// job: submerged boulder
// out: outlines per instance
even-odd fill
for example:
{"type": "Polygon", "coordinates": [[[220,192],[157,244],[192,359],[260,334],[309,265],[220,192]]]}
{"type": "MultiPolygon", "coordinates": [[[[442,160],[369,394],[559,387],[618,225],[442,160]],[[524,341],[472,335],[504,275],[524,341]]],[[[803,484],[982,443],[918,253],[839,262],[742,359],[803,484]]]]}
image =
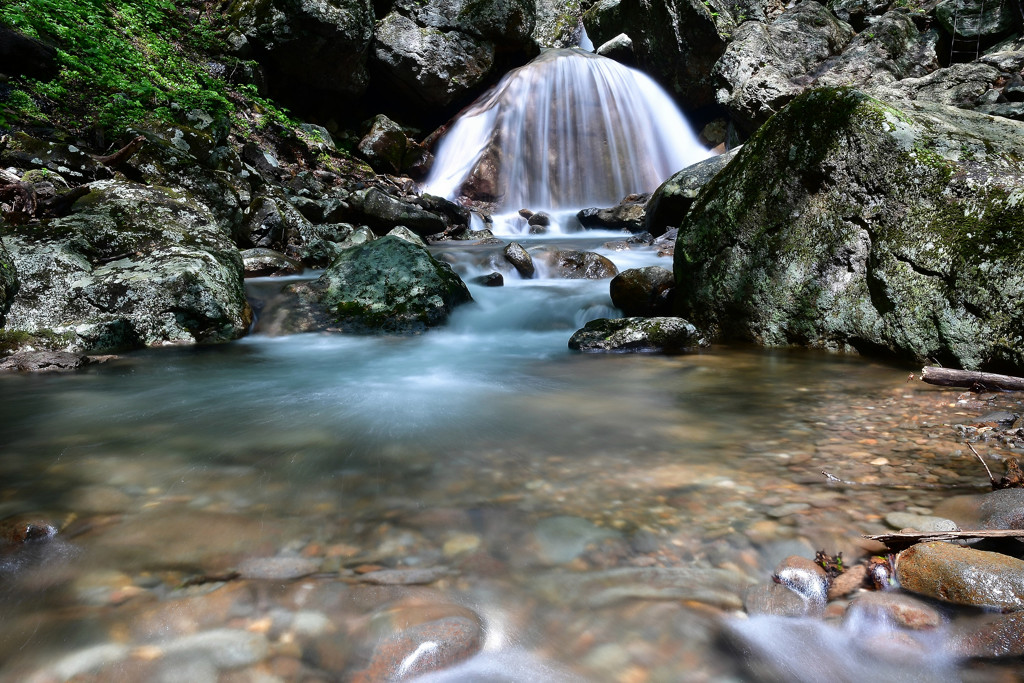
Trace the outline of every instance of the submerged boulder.
{"type": "Polygon", "coordinates": [[[6,332],[24,333],[35,347],[82,352],[125,349],[173,343],[220,342],[244,336],[252,320],[242,285],[242,260],[226,231],[219,226],[205,206],[176,191],[117,181],[100,181],[92,184],[90,193],[76,202],[71,216],[19,226],[1,225],[0,230],[19,273],[20,286],[7,315],[6,332]]]}
{"type": "Polygon", "coordinates": [[[682,353],[706,345],[703,337],[693,325],[681,318],[665,317],[635,318],[599,319],[590,322],[573,334],[568,343],[569,349],[587,352],[651,352],[682,353]]]}
{"type": "Polygon", "coordinates": [[[360,332],[415,333],[445,323],[455,306],[472,301],[468,288],[448,264],[436,261],[425,248],[396,236],[386,236],[343,251],[324,273],[315,281],[290,285],[285,291],[297,297],[294,305],[281,307],[277,319],[268,323],[267,331],[283,333],[329,330],[360,332]]]}
{"type": "Polygon", "coordinates": [[[767,345],[799,344],[829,348],[846,348],[918,359],[931,358],[951,367],[1024,369],[1024,255],[1018,247],[1024,224],[1024,124],[930,103],[909,103],[901,110],[852,89],[821,89],[801,96],[766,124],[697,200],[679,229],[675,258],[677,311],[716,337],[747,340],[767,345]]]}

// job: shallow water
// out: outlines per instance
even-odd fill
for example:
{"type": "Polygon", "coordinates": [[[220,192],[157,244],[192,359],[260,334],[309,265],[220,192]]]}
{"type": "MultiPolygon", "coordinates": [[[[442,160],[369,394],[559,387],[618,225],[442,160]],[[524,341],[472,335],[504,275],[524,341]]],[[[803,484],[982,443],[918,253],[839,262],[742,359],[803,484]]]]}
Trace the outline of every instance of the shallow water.
{"type": "MultiPolygon", "coordinates": [[[[613,314],[605,281],[520,280],[507,272],[505,288],[471,288],[476,303],[459,310],[446,328],[406,339],[314,334],[275,338],[256,336],[218,347],[161,349],[131,354],[73,376],[0,377],[0,517],[23,515],[62,527],[56,541],[0,558],[0,680],[62,680],[70,672],[95,680],[230,680],[259,680],[349,680],[386,634],[416,620],[409,613],[469,612],[483,624],[484,654],[432,680],[574,680],[615,681],[736,680],[763,676],[744,667],[744,655],[721,645],[721,623],[739,613],[744,586],[767,578],[780,558],[821,548],[855,558],[892,509],[926,513],[949,492],[876,485],[974,485],[985,480],[948,425],[985,412],[991,405],[907,380],[910,369],[846,355],[717,347],[694,356],[570,354],[567,338],[588,320],[613,314]],[[234,663],[211,659],[201,671],[174,658],[187,635],[218,630],[261,635],[271,650],[234,663]],[[318,571],[306,579],[240,580],[228,574],[249,559],[274,557],[309,559],[318,571]],[[424,586],[371,586],[360,583],[359,567],[444,568],[444,576],[424,586]],[[664,585],[660,567],[691,571],[689,586],[664,585]],[[835,487],[820,474],[823,469],[863,485],[835,487]],[[295,626],[306,613],[320,615],[316,633],[295,626]]],[[[439,250],[467,278],[490,269],[479,246],[439,250]]],[[[852,648],[856,672],[911,676],[920,670],[914,658],[872,669],[872,655],[852,648]]],[[[606,252],[623,267],[659,261],[652,252],[606,252]]],[[[935,681],[953,676],[955,661],[936,663],[935,681]]],[[[771,643],[777,628],[747,625],[771,643]]],[[[835,629],[827,642],[853,640],[835,629]]]]}

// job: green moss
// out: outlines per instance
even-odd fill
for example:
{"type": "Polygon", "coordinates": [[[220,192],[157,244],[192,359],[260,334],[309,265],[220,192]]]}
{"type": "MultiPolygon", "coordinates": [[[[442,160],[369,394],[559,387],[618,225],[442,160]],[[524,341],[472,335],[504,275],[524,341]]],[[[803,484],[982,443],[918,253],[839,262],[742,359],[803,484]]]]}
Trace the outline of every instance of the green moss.
{"type": "Polygon", "coordinates": [[[0,23],[56,46],[60,75],[51,81],[19,80],[0,103],[0,127],[45,123],[77,131],[98,124],[115,134],[146,120],[174,121],[177,110],[202,109],[215,116],[233,113],[241,105],[259,104],[276,120],[288,120],[282,110],[257,97],[253,88],[232,86],[209,70],[209,55],[224,52],[220,29],[214,18],[189,7],[189,3],[166,0],[135,0],[130,3],[111,3],[100,0],[17,0],[0,5],[0,23]]]}

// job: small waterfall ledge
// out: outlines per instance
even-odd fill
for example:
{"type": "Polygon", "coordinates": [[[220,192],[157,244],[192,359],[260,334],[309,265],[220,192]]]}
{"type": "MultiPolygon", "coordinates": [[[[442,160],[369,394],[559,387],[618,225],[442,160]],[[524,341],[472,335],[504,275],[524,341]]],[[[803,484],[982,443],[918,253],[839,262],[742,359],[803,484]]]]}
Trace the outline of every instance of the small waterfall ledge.
{"type": "Polygon", "coordinates": [[[507,74],[493,89],[481,97],[461,115],[438,145],[431,173],[424,183],[422,191],[471,205],[486,206],[495,214],[495,232],[518,233],[516,210],[524,208],[553,214],[558,232],[564,230],[566,219],[582,208],[613,206],[629,194],[651,192],[674,172],[710,156],[670,97],[649,76],[614,61],[576,48],[546,50],[531,62],[507,74]]]}

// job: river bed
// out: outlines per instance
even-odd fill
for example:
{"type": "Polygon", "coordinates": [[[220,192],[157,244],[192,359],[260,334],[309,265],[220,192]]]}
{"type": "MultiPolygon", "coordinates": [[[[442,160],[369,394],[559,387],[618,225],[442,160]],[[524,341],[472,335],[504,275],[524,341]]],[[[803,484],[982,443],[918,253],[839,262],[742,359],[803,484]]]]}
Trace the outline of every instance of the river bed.
{"type": "MultiPolygon", "coordinates": [[[[407,339],[313,334],[274,338],[257,334],[225,346],[135,352],[70,376],[0,377],[0,516],[45,520],[61,530],[52,541],[0,557],[0,680],[372,681],[382,643],[412,627],[452,619],[473,622],[481,653],[443,680],[699,681],[756,679],[739,652],[722,644],[722,624],[741,617],[745,587],[766,580],[782,557],[824,549],[854,559],[875,548],[860,535],[886,531],[883,519],[892,510],[928,515],[941,497],[976,491],[987,477],[951,427],[1013,401],[996,396],[978,398],[925,385],[910,376],[916,368],[815,351],[716,347],[691,355],[581,355],[567,351],[567,338],[590,319],[614,315],[606,281],[520,280],[507,273],[505,288],[471,287],[476,303],[458,310],[447,327],[407,339]],[[822,469],[857,485],[831,484],[822,469]]],[[[480,247],[437,248],[468,279],[488,269],[480,247]]],[[[669,262],[648,250],[602,250],[621,267],[669,262]]],[[[943,660],[929,677],[956,681],[959,663],[943,660]]],[[[858,675],[893,674],[854,654],[858,675]]],[[[264,298],[279,282],[251,282],[252,297],[264,298]]],[[[921,669],[911,660],[896,674],[920,681],[921,669]]],[[[604,236],[559,244],[599,249],[604,236]]],[[[978,446],[992,460],[1011,454],[1006,448],[978,446]]]]}

